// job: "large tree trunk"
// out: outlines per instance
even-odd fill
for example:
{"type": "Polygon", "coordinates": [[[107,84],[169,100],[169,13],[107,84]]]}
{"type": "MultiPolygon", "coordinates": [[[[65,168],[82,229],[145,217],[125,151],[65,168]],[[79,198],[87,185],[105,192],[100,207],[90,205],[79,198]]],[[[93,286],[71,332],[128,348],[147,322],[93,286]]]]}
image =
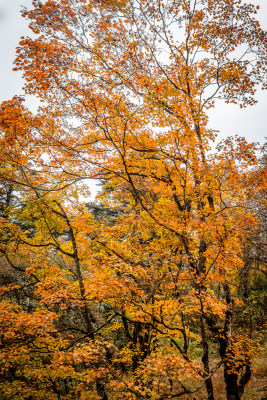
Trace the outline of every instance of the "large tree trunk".
{"type": "Polygon", "coordinates": [[[200,320],[201,326],[202,342],[203,352],[202,361],[204,368],[206,376],[207,377],[205,383],[206,388],[208,396],[208,400],[214,400],[213,387],[212,381],[211,377],[209,377],[210,372],[209,365],[209,352],[208,341],[206,335],[203,317],[201,315],[201,322],[200,320]]]}
{"type": "Polygon", "coordinates": [[[108,398],[106,394],[104,385],[99,381],[97,381],[96,386],[98,396],[100,396],[100,400],[108,400],[108,398]]]}
{"type": "Polygon", "coordinates": [[[237,383],[238,378],[237,374],[233,373],[229,373],[228,369],[226,366],[224,369],[224,376],[226,388],[227,398],[227,400],[240,400],[239,392],[238,387],[238,381],[237,383]]]}
{"type": "Polygon", "coordinates": [[[235,360],[236,356],[233,352],[232,343],[232,334],[233,302],[229,285],[225,282],[223,286],[224,289],[227,307],[224,330],[224,336],[221,340],[220,347],[220,353],[221,357],[225,360],[224,365],[224,376],[227,396],[227,400],[240,400],[244,392],[245,386],[249,381],[251,377],[251,366],[250,357],[245,357],[245,363],[242,365],[245,367],[245,371],[242,376],[238,383],[239,377],[238,371],[234,372],[233,369],[235,366],[231,364],[230,358],[235,360]]]}

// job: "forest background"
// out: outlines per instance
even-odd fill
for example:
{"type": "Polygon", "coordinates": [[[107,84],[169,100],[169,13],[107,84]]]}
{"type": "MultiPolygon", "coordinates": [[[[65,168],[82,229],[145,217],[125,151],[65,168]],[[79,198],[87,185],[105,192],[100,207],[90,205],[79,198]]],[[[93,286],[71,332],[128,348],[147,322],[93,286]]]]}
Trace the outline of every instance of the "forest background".
{"type": "Polygon", "coordinates": [[[246,142],[240,135],[228,138],[215,147],[216,132],[212,130],[207,118],[218,97],[242,107],[254,105],[255,90],[265,84],[266,64],[266,36],[253,18],[257,9],[234,1],[218,1],[130,2],[126,1],[90,2],[63,1],[34,2],[34,11],[26,14],[36,35],[22,40],[16,61],[16,69],[24,71],[26,95],[36,96],[41,107],[32,114],[25,106],[21,95],[1,104],[1,367],[1,399],[97,399],[154,399],[177,398],[239,399],[243,396],[264,396],[264,380],[256,381],[257,389],[251,389],[252,374],[264,348],[266,285],[266,160],[263,146],[246,142]],[[103,189],[95,203],[84,202],[88,195],[87,178],[100,180],[103,189]]]}

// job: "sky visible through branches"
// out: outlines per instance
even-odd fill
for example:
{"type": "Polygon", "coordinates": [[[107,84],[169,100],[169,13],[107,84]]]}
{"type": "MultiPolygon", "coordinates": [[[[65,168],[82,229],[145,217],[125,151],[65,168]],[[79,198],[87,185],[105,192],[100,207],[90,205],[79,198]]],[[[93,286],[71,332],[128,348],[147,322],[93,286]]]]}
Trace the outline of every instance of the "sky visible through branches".
{"type": "MultiPolygon", "coordinates": [[[[26,20],[21,17],[20,13],[21,5],[31,9],[31,0],[0,0],[0,49],[1,53],[0,74],[0,100],[5,101],[22,92],[23,81],[19,72],[12,72],[12,63],[15,57],[16,47],[21,36],[25,36],[30,33],[26,20]]],[[[267,100],[267,93],[259,91],[256,97],[258,102],[255,106],[241,109],[236,105],[231,104],[227,105],[222,102],[209,112],[210,122],[210,127],[220,130],[219,139],[236,134],[243,136],[250,141],[257,141],[264,144],[266,135],[265,112],[267,100]]],[[[247,3],[260,4],[260,9],[258,13],[258,18],[263,28],[267,26],[267,4],[265,0],[252,0],[247,3]]],[[[27,104],[31,110],[37,109],[37,102],[35,98],[28,96],[27,100],[27,104]]]]}

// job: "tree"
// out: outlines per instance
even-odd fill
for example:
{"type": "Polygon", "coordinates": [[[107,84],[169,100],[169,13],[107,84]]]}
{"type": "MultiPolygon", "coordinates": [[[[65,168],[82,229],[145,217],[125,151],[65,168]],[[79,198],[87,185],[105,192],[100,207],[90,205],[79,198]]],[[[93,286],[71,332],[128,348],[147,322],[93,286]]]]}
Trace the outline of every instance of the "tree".
{"type": "MultiPolygon", "coordinates": [[[[235,324],[235,311],[242,303],[237,289],[243,264],[243,249],[256,220],[247,200],[252,190],[258,190],[263,181],[251,182],[257,147],[239,137],[227,139],[212,152],[210,148],[216,133],[207,128],[208,112],[218,98],[245,106],[254,105],[253,95],[266,70],[266,37],[255,18],[256,8],[236,0],[170,1],[89,1],[63,0],[42,2],[35,0],[31,11],[23,10],[36,37],[21,40],[15,67],[24,71],[26,93],[35,94],[44,104],[25,127],[38,153],[33,162],[34,171],[24,199],[24,208],[17,213],[17,219],[35,228],[27,232],[16,225],[16,245],[7,241],[3,253],[11,266],[27,251],[29,262],[26,273],[33,277],[37,308],[28,315],[37,332],[43,329],[39,319],[40,307],[46,315],[53,313],[51,325],[36,335],[47,343],[53,337],[48,360],[37,363],[42,385],[31,390],[34,380],[26,378],[27,370],[21,376],[32,398],[38,398],[45,384],[51,383],[51,398],[81,398],[124,399],[154,399],[177,398],[206,388],[209,400],[214,399],[213,376],[217,369],[223,368],[227,400],[239,400],[251,376],[254,337],[244,324],[235,324]],[[79,205],[77,191],[72,192],[67,187],[85,178],[98,178],[105,182],[100,201],[113,213],[97,218],[79,205]],[[215,365],[210,352],[210,346],[216,347],[218,361],[215,365]],[[201,351],[201,359],[194,354],[194,347],[201,351]],[[52,379],[45,365],[54,371],[52,379]],[[58,364],[55,354],[62,354],[58,364]]],[[[22,339],[22,348],[30,355],[36,337],[29,341],[22,339]]],[[[12,301],[4,290],[5,301],[12,301]]],[[[11,129],[12,140],[19,141],[11,129]]],[[[15,122],[11,108],[11,126],[15,122]]]]}

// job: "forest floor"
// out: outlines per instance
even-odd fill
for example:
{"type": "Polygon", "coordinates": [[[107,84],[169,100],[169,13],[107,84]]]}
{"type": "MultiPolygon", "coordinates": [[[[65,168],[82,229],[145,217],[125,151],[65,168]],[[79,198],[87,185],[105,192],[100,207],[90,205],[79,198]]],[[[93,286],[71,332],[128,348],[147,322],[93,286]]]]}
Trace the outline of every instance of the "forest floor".
{"type": "Polygon", "coordinates": [[[242,400],[267,400],[267,355],[266,353],[261,355],[263,356],[257,357],[254,361],[255,369],[253,373],[251,382],[249,384],[246,389],[243,397],[242,400]]]}
{"type": "MultiPolygon", "coordinates": [[[[258,355],[258,357],[254,359],[254,369],[250,383],[246,386],[245,391],[242,397],[242,400],[267,400],[267,353],[263,353],[258,355]]],[[[214,393],[216,400],[226,400],[226,393],[224,387],[224,381],[222,368],[216,372],[213,379],[214,393]]],[[[205,388],[195,394],[187,395],[180,397],[181,400],[206,400],[207,396],[205,388]]]]}

